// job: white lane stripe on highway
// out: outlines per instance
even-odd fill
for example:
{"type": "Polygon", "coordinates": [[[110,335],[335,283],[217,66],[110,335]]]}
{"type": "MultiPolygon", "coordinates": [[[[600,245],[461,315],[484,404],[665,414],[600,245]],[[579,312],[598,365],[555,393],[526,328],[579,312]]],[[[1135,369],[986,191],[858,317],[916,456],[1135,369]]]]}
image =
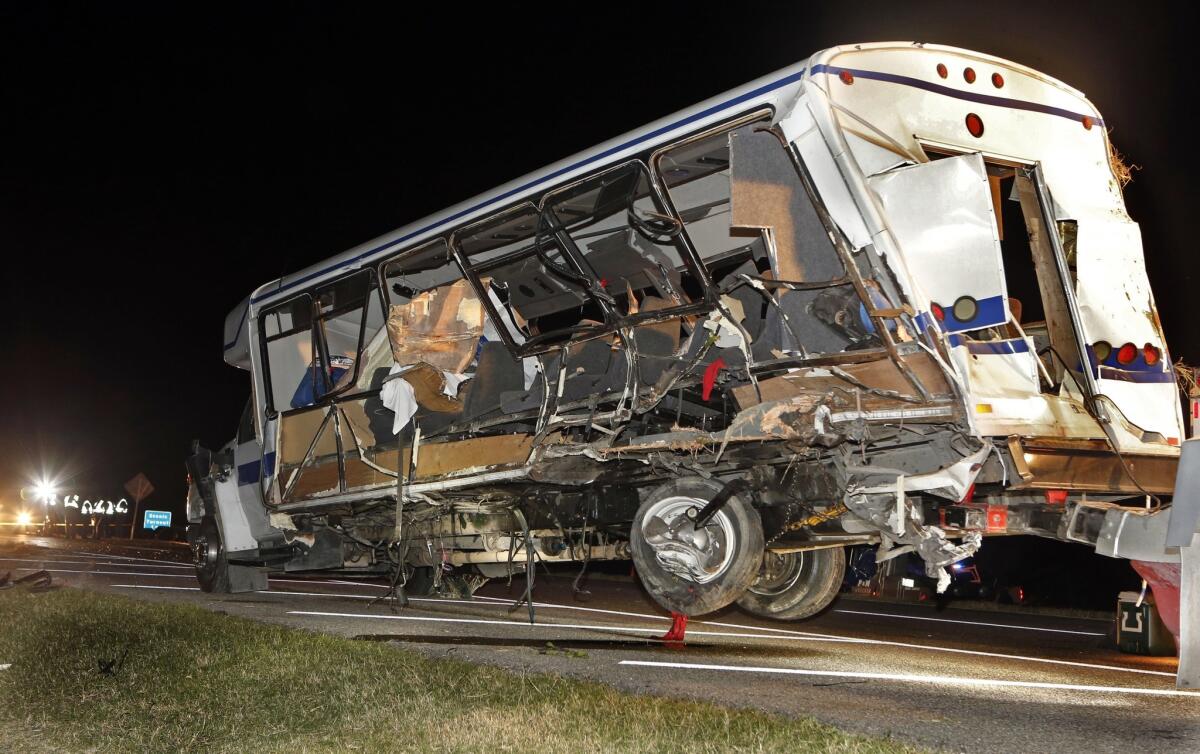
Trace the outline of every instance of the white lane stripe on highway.
{"type": "Polygon", "coordinates": [[[130,575],[154,578],[176,578],[195,579],[194,575],[190,574],[176,574],[133,572],[107,571],[64,569],[42,569],[20,568],[14,570],[21,571],[39,571],[43,570],[52,573],[73,573],[95,575],[130,575]]]}
{"type": "Polygon", "coordinates": [[[113,584],[112,588],[143,589],[168,590],[195,591],[200,591],[200,587],[178,587],[172,586],[150,585],[120,584],[113,584]]]}
{"type": "MultiPolygon", "coordinates": [[[[0,562],[14,562],[47,563],[67,565],[98,565],[114,567],[131,567],[129,563],[121,563],[103,562],[95,560],[66,560],[50,558],[34,559],[36,558],[0,558],[0,562]]],[[[154,566],[146,565],[137,565],[133,567],[146,568],[154,567],[163,568],[192,569],[195,567],[190,565],[168,564],[163,563],[154,566]]]]}
{"type": "Polygon", "coordinates": [[[878,612],[841,609],[834,610],[839,613],[876,616],[901,619],[916,620],[1002,628],[1090,636],[1105,636],[1106,632],[1092,632],[1073,630],[1046,628],[1012,624],[1003,624],[986,622],[961,620],[878,612]]]}
{"type": "MultiPolygon", "coordinates": [[[[763,632],[762,638],[774,637],[816,642],[841,643],[856,643],[1009,660],[1147,675],[1175,677],[1175,673],[1171,672],[1104,664],[1036,657],[877,639],[841,636],[768,627],[753,626],[713,621],[695,621],[696,624],[751,631],[763,632]]],[[[535,608],[561,609],[592,612],[658,620],[667,620],[661,616],[629,612],[535,602],[535,608]]],[[[410,601],[442,603],[506,606],[512,601],[499,598],[479,596],[472,600],[454,600],[442,598],[409,598],[410,601]]],[[[364,599],[377,599],[378,595],[351,595],[332,593],[309,593],[269,590],[258,593],[282,595],[364,599]]],[[[176,587],[163,587],[144,585],[112,585],[118,587],[153,589],[176,589],[176,587]]],[[[728,634],[735,637],[743,634],[728,634]]],[[[692,629],[689,634],[697,633],[692,629]]]]}
{"type": "MultiPolygon", "coordinates": [[[[421,616],[410,616],[386,614],[365,614],[312,611],[288,611],[287,615],[295,615],[348,618],[443,623],[501,625],[510,627],[537,628],[543,629],[548,628],[591,630],[606,632],[617,632],[660,633],[661,628],[645,628],[639,627],[586,624],[536,623],[487,619],[465,618],[445,618],[421,616]]],[[[757,634],[727,632],[691,631],[691,635],[704,636],[760,639],[770,639],[774,637],[757,634]]],[[[658,637],[646,637],[651,640],[659,640],[658,637]]]]}
{"type": "Polygon", "coordinates": [[[889,680],[955,686],[1009,687],[1120,693],[1165,696],[1178,696],[1200,698],[1200,692],[1165,689],[1043,682],[933,675],[883,673],[859,671],[827,671],[792,668],[721,665],[629,660],[621,660],[619,665],[677,669],[706,670],[862,679],[873,680],[889,680]]]}
{"type": "Polygon", "coordinates": [[[81,556],[90,557],[98,559],[109,559],[128,560],[149,563],[162,564],[165,562],[160,560],[130,556],[125,556],[113,554],[96,553],[83,551],[78,551],[74,554],[81,556]]]}

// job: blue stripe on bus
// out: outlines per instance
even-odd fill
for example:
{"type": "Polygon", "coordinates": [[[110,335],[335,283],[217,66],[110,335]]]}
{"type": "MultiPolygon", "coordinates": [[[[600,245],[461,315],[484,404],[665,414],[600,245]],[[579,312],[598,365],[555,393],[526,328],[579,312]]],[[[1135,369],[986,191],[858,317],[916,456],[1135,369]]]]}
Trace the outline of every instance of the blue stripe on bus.
{"type": "Polygon", "coordinates": [[[1029,344],[1023,339],[1017,339],[997,341],[972,341],[966,340],[956,335],[950,335],[949,340],[951,346],[965,346],[970,353],[978,355],[1008,355],[1020,353],[1030,353],[1029,344]]]}
{"type": "MultiPolygon", "coordinates": [[[[239,486],[244,486],[258,483],[260,479],[260,460],[256,459],[243,464],[239,465],[237,469],[239,486]]],[[[265,473],[262,477],[271,477],[274,471],[275,457],[275,452],[265,454],[263,460],[265,463],[265,473]]]]}
{"type": "Polygon", "coordinates": [[[1160,371],[1156,372],[1148,371],[1139,371],[1119,369],[1105,366],[1101,366],[1099,370],[1099,378],[1109,380],[1136,383],[1173,383],[1175,379],[1173,370],[1160,371]]]}
{"type": "Polygon", "coordinates": [[[961,90],[935,83],[902,75],[819,64],[812,67],[811,74],[824,73],[837,76],[844,71],[849,72],[856,78],[880,81],[908,86],[943,95],[976,103],[1053,115],[1082,123],[1084,117],[1090,118],[1093,124],[1104,127],[1104,120],[1098,116],[1069,110],[1048,105],[1010,98],[961,90]]]}
{"type": "Polygon", "coordinates": [[[944,318],[941,323],[942,329],[951,332],[974,330],[1001,324],[1007,321],[1004,305],[1004,298],[998,295],[977,300],[977,310],[975,316],[969,320],[959,320],[953,314],[953,307],[949,305],[942,305],[944,318]]]}

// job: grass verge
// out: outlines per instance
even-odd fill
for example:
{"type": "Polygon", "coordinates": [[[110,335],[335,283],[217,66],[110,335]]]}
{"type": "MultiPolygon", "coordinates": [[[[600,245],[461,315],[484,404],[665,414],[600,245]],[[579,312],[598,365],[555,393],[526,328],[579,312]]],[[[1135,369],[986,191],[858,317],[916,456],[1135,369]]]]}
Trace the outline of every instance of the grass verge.
{"type": "Polygon", "coordinates": [[[391,646],[315,634],[213,613],[191,606],[151,603],[69,589],[44,593],[0,592],[0,665],[12,664],[0,673],[0,751],[432,751],[767,751],[891,752],[911,750],[890,740],[850,735],[817,722],[692,702],[627,694],[599,684],[540,674],[522,674],[451,660],[433,659],[391,646]],[[111,673],[101,672],[100,663],[124,656],[123,666],[111,673]]]}

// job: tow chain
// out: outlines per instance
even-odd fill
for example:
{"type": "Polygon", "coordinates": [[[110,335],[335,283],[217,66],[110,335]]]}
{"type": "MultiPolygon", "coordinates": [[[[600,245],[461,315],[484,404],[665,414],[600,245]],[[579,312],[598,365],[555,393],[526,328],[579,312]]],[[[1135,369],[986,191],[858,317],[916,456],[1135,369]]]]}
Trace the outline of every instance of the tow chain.
{"type": "Polygon", "coordinates": [[[774,536],[767,543],[768,545],[776,541],[785,534],[816,526],[837,518],[849,511],[844,502],[840,502],[826,510],[788,523],[774,536]]]}

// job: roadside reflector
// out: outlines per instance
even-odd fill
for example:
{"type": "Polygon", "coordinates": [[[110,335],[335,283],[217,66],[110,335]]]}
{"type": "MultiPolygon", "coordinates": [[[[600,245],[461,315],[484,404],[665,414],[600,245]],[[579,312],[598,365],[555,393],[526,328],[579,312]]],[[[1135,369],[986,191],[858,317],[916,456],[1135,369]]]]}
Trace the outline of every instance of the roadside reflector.
{"type": "Polygon", "coordinates": [[[853,84],[854,80],[853,74],[848,70],[842,70],[839,74],[839,78],[844,84],[849,85],[853,84]]]}
{"type": "Polygon", "coordinates": [[[940,78],[945,79],[948,77],[948,71],[947,67],[943,63],[939,63],[936,69],[938,74],[940,78]]]}
{"type": "Polygon", "coordinates": [[[1065,489],[1050,489],[1045,491],[1045,499],[1047,504],[1054,505],[1060,505],[1065,504],[1068,496],[1068,491],[1065,489]]]}
{"type": "Polygon", "coordinates": [[[970,84],[974,83],[976,79],[976,74],[973,68],[969,67],[964,69],[963,75],[966,82],[970,84]]]}
{"type": "Polygon", "coordinates": [[[1108,360],[1112,352],[1112,345],[1106,341],[1099,341],[1093,345],[1093,350],[1099,363],[1108,360]]]}
{"type": "Polygon", "coordinates": [[[976,412],[980,414],[989,414],[993,412],[993,408],[992,404],[984,403],[977,403],[976,406],[976,412]]]}
{"type": "Polygon", "coordinates": [[[1004,81],[1003,76],[997,72],[992,74],[991,80],[995,88],[1002,88],[1004,85],[1004,81]]]}
{"type": "Polygon", "coordinates": [[[1081,117],[1081,122],[1085,130],[1091,130],[1093,123],[1093,119],[1089,116],[1086,115],[1081,117]]]}
{"type": "Polygon", "coordinates": [[[975,319],[978,314],[978,304],[974,299],[969,296],[963,296],[956,300],[953,306],[952,312],[956,320],[961,323],[968,323],[975,319]]]}
{"type": "Polygon", "coordinates": [[[1116,358],[1117,363],[1121,365],[1130,365],[1136,358],[1138,350],[1133,343],[1126,343],[1120,347],[1117,353],[1116,358]]]}
{"type": "Polygon", "coordinates": [[[1153,366],[1159,363],[1161,353],[1158,348],[1154,347],[1152,344],[1146,343],[1143,348],[1143,356],[1145,361],[1148,366],[1153,366]]]}
{"type": "Polygon", "coordinates": [[[966,117],[966,125],[968,130],[971,135],[977,138],[981,137],[984,132],[984,125],[981,117],[974,113],[969,113],[966,117]]]}

